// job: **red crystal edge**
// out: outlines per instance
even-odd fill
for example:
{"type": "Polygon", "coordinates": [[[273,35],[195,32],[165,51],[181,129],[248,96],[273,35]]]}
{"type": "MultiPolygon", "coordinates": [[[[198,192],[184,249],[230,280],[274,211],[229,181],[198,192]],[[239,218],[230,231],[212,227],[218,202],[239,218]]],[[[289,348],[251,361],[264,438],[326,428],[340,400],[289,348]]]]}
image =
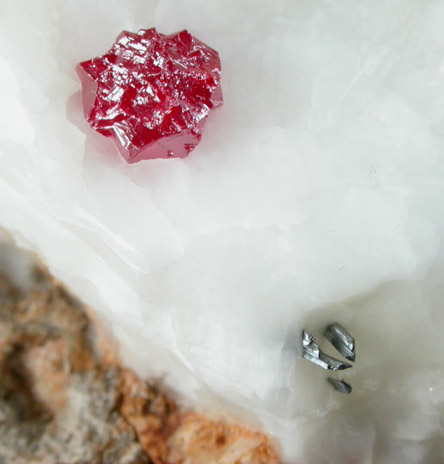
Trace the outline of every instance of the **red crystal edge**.
{"type": "Polygon", "coordinates": [[[154,27],[134,33],[123,31],[113,46],[105,55],[80,63],[77,67],[77,73],[82,83],[83,99],[85,117],[92,128],[105,136],[113,138],[121,154],[128,163],[134,163],[144,159],[186,157],[200,141],[209,112],[223,104],[220,76],[221,67],[218,53],[194,37],[186,30],[168,36],[158,33],[154,27]]]}

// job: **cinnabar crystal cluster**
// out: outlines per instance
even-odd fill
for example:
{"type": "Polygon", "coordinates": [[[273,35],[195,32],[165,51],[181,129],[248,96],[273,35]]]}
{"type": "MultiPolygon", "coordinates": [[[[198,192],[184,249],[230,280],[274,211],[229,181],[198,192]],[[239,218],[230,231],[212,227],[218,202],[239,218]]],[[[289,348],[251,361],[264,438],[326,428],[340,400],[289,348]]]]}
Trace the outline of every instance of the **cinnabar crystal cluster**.
{"type": "Polygon", "coordinates": [[[114,139],[124,159],[130,164],[145,159],[179,157],[186,157],[200,141],[209,111],[223,104],[220,82],[221,65],[218,53],[195,38],[187,30],[168,36],[159,34],[154,27],[137,33],[122,32],[109,52],[102,56],[79,64],[77,71],[82,82],[85,117],[93,129],[106,136],[114,139]]]}

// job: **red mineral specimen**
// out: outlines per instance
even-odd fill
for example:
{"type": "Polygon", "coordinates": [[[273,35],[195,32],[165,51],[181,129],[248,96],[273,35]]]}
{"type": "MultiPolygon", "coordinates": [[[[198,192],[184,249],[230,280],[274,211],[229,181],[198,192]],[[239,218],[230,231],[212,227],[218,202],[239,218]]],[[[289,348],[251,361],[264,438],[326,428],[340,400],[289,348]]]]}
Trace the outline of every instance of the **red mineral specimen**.
{"type": "Polygon", "coordinates": [[[79,64],[76,70],[82,82],[85,117],[93,129],[104,135],[114,139],[122,155],[128,163],[134,163],[144,159],[178,157],[186,157],[200,141],[208,113],[223,103],[220,81],[220,60],[217,52],[195,38],[187,30],[168,36],[160,34],[153,28],[136,33],[122,32],[109,52],[102,56],[79,64]]]}

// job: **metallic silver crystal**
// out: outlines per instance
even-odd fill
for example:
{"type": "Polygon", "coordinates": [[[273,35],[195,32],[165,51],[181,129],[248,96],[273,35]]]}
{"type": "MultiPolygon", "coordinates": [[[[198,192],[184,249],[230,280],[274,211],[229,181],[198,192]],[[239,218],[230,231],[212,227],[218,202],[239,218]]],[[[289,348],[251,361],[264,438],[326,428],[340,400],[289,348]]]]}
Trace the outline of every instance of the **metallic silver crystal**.
{"type": "Polygon", "coordinates": [[[327,370],[334,370],[332,371],[343,370],[352,367],[351,365],[342,361],[336,359],[322,352],[319,347],[315,342],[313,336],[304,330],[303,331],[302,349],[303,347],[303,357],[309,361],[327,370]]]}
{"type": "Polygon", "coordinates": [[[356,358],[355,353],[355,340],[347,331],[344,327],[337,323],[333,323],[327,327],[324,333],[325,336],[330,342],[338,351],[342,356],[351,361],[355,361],[356,358]]]}
{"type": "Polygon", "coordinates": [[[352,386],[346,382],[342,380],[338,380],[331,377],[330,376],[327,380],[335,389],[335,390],[345,394],[350,394],[352,391],[352,386]]]}

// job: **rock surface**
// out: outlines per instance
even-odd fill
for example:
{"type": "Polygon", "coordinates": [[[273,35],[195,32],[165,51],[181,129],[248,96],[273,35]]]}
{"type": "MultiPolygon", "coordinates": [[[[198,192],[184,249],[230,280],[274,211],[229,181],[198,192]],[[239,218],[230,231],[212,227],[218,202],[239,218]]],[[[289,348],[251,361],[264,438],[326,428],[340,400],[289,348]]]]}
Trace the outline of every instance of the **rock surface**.
{"type": "MultiPolygon", "coordinates": [[[[89,464],[218,464],[279,464],[277,454],[264,435],[237,426],[209,420],[203,416],[179,411],[175,404],[155,387],[139,379],[132,373],[113,362],[111,351],[102,352],[97,345],[97,333],[79,301],[71,296],[41,269],[35,267],[32,287],[25,293],[4,276],[0,277],[0,463],[89,464]]],[[[0,244],[0,262],[3,249],[0,244]]]]}
{"type": "Polygon", "coordinates": [[[20,243],[36,251],[53,274],[108,322],[123,359],[142,379],[161,378],[185,405],[226,412],[270,433],[280,441],[286,462],[301,462],[437,464],[443,463],[444,328],[444,78],[444,1],[438,0],[233,0],[220,1],[196,0],[20,0],[1,2],[0,29],[0,222],[20,243]],[[75,70],[77,63],[105,53],[122,30],[134,31],[154,26],[167,35],[184,28],[219,52],[223,66],[224,106],[215,111],[197,151],[185,159],[151,160],[128,166],[111,141],[92,130],[84,119],[80,86],[75,70]],[[301,334],[304,327],[320,341],[326,325],[339,321],[356,339],[356,364],[342,374],[354,391],[342,396],[327,383],[325,372],[301,358],[301,334]]]}

